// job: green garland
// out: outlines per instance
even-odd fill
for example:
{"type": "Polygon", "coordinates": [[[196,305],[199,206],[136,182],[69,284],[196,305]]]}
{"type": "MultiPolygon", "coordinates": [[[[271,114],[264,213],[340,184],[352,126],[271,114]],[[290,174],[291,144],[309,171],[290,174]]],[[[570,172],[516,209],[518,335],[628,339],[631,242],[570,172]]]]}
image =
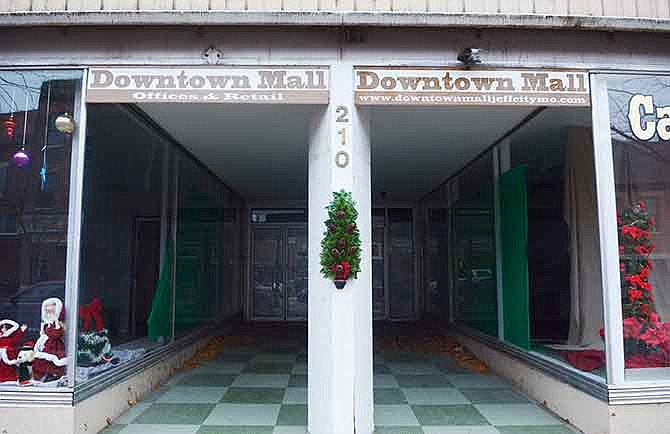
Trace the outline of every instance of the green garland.
{"type": "Polygon", "coordinates": [[[341,189],[341,191],[333,193],[333,200],[326,208],[328,212],[328,218],[325,222],[326,230],[321,244],[322,248],[321,257],[321,272],[325,278],[339,280],[355,279],[360,271],[361,251],[360,233],[356,222],[358,215],[351,193],[341,189]]]}

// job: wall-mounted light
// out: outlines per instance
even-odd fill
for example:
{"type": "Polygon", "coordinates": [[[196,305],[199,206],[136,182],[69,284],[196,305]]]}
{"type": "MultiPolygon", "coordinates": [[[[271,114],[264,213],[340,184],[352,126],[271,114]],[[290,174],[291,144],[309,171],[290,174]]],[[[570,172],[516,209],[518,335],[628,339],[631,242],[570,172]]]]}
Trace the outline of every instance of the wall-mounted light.
{"type": "Polygon", "coordinates": [[[482,50],[478,48],[463,48],[458,55],[457,59],[465,65],[470,66],[482,63],[481,54],[482,50]]]}

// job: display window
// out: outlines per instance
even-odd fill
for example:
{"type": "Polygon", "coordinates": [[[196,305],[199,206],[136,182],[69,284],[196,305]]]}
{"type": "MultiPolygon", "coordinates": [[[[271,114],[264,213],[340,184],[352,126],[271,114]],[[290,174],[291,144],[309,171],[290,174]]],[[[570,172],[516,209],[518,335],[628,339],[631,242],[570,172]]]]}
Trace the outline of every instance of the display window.
{"type": "Polygon", "coordinates": [[[68,223],[70,203],[70,172],[75,124],[75,98],[81,83],[81,71],[48,71],[22,70],[0,72],[0,386],[59,387],[68,386],[67,367],[71,354],[67,354],[68,317],[76,314],[76,309],[66,305],[66,282],[68,246],[68,223]]]}
{"type": "Polygon", "coordinates": [[[670,231],[670,111],[670,77],[650,75],[610,75],[606,77],[609,104],[610,133],[613,162],[619,250],[619,263],[625,376],[627,380],[670,379],[670,231]]]}

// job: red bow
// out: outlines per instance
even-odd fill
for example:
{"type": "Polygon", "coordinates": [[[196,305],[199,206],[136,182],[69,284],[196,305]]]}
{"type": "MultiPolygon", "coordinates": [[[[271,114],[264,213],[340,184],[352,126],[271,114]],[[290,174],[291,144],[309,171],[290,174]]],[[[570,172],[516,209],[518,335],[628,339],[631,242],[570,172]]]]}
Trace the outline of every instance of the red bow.
{"type": "Polygon", "coordinates": [[[80,305],[79,312],[79,318],[83,321],[82,328],[83,331],[90,331],[93,329],[92,325],[92,321],[96,322],[94,330],[97,331],[104,329],[104,322],[102,314],[103,306],[101,300],[97,298],[94,298],[89,305],[80,305]]]}
{"type": "Polygon", "coordinates": [[[335,275],[335,280],[346,280],[349,278],[351,269],[350,265],[348,261],[344,261],[341,263],[331,265],[331,269],[335,275]]]}

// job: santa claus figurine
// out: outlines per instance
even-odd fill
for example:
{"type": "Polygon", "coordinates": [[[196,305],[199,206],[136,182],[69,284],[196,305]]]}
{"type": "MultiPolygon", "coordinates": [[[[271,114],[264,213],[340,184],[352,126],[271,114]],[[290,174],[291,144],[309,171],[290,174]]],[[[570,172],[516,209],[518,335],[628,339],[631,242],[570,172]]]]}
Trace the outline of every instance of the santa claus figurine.
{"type": "Polygon", "coordinates": [[[8,319],[0,320],[0,383],[13,381],[17,381],[16,362],[16,358],[20,346],[19,343],[23,338],[27,325],[23,324],[19,328],[19,324],[14,321],[8,319]]]}
{"type": "Polygon", "coordinates": [[[42,307],[41,311],[42,321],[40,331],[40,336],[35,345],[34,361],[32,365],[33,369],[33,377],[35,380],[45,382],[58,380],[65,375],[65,367],[67,363],[67,359],[65,355],[64,328],[64,313],[63,304],[61,300],[57,298],[48,298],[42,302],[42,307]]]}

